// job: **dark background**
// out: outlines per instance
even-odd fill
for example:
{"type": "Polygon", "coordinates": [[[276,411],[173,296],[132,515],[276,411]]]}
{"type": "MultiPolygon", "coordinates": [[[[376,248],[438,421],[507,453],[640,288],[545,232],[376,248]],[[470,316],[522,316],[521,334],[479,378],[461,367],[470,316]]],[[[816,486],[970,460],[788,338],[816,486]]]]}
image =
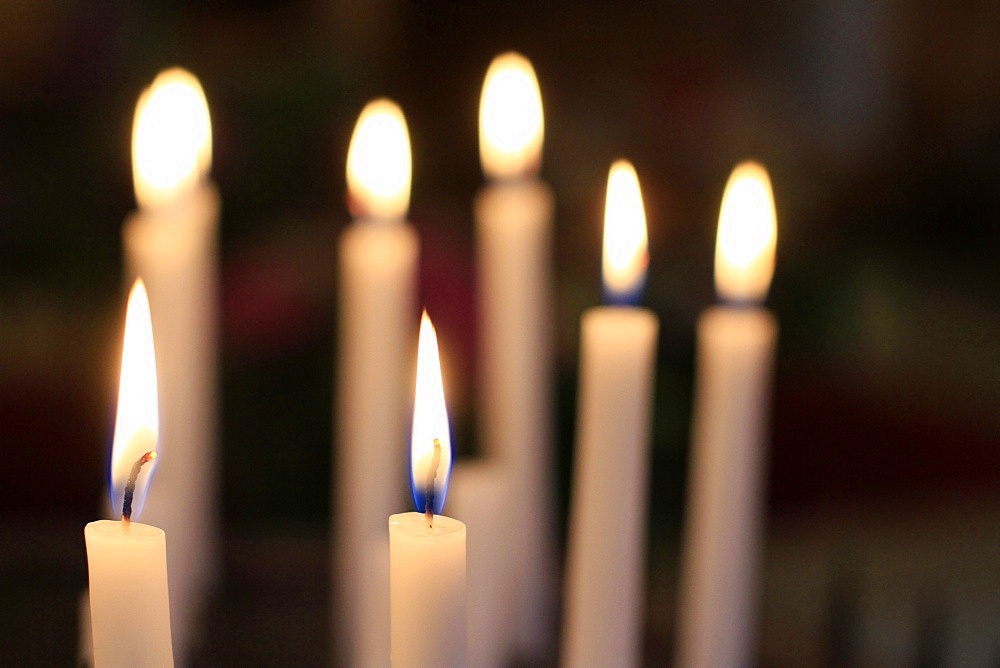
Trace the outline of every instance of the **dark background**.
{"type": "Polygon", "coordinates": [[[564,512],[570,471],[579,315],[598,300],[600,224],[607,168],[617,156],[631,159],[638,170],[648,213],[651,262],[646,302],[662,319],[652,469],[647,658],[663,664],[671,649],[693,372],[695,319],[713,300],[711,265],[719,200],[731,167],[747,157],[759,159],[771,170],[778,215],[777,267],[768,303],[782,324],[775,383],[767,548],[759,661],[762,665],[969,665],[1000,660],[1000,537],[1000,280],[1000,5],[990,1],[869,3],[863,0],[624,4],[585,2],[145,2],[13,0],[0,8],[0,665],[69,665],[76,654],[76,598],[87,578],[81,526],[97,516],[111,434],[124,297],[120,223],[133,206],[129,136],[136,98],[162,68],[181,64],[201,78],[212,111],[215,180],[221,190],[223,519],[228,567],[200,658],[206,664],[324,665],[329,655],[327,573],[336,237],[346,221],[343,169],[351,130],[362,105],[375,96],[393,97],[406,112],[415,157],[410,217],[422,236],[422,294],[453,364],[449,396],[461,449],[474,453],[475,308],[471,199],[481,183],[476,130],[481,80],[493,55],[515,48],[533,60],[547,117],[543,175],[556,192],[559,449],[556,493],[564,512]]]}

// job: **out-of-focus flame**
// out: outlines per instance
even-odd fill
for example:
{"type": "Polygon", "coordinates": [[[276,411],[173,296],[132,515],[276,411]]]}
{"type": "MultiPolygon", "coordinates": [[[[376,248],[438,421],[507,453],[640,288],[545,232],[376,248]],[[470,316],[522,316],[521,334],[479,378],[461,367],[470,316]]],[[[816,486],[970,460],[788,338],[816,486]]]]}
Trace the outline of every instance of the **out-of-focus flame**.
{"type": "MultiPolygon", "coordinates": [[[[117,513],[121,511],[125,487],[133,465],[144,453],[156,450],[158,435],[158,400],[155,357],[149,301],[142,279],[137,279],[130,293],[127,307],[117,412],[111,462],[111,484],[113,509],[117,513]]],[[[158,460],[154,459],[144,466],[137,482],[133,499],[133,519],[141,512],[148,484],[158,460]]]]}
{"type": "Polygon", "coordinates": [[[645,213],[637,174],[631,163],[625,160],[617,160],[610,168],[607,187],[602,262],[602,274],[606,300],[610,303],[638,303],[645,282],[648,264],[648,243],[645,213]]]}
{"type": "Polygon", "coordinates": [[[419,334],[416,387],[411,440],[411,481],[414,498],[418,511],[426,512],[428,501],[432,501],[433,514],[440,514],[443,507],[451,468],[452,451],[449,424],[445,402],[436,331],[425,310],[421,319],[419,334]],[[428,480],[433,480],[433,500],[429,498],[428,480]],[[435,439],[439,444],[439,452],[435,455],[435,439]],[[440,457],[435,470],[433,465],[436,457],[440,457]]]}
{"type": "Polygon", "coordinates": [[[715,282],[717,294],[726,301],[747,302],[760,302],[765,299],[773,276],[776,240],[776,216],[771,184],[767,171],[759,163],[748,161],[740,164],[733,170],[725,189],[720,213],[715,258],[715,282]]]}
{"type": "Polygon", "coordinates": [[[544,131],[544,120],[541,96],[536,76],[530,61],[518,53],[508,52],[495,58],[487,71],[481,96],[479,129],[481,162],[486,175],[494,179],[518,178],[534,174],[540,165],[544,131]]]}
{"type": "Polygon", "coordinates": [[[352,209],[360,216],[391,219],[400,219],[406,216],[409,204],[412,173],[410,141],[406,121],[398,104],[383,98],[372,101],[362,110],[354,130],[347,157],[347,183],[352,209]]]}
{"type": "Polygon", "coordinates": [[[149,88],[142,93],[137,104],[132,135],[132,153],[134,185],[137,202],[143,207],[156,207],[172,202],[208,175],[212,160],[212,133],[208,105],[200,83],[194,75],[182,68],[173,68],[160,73],[149,88]]]}

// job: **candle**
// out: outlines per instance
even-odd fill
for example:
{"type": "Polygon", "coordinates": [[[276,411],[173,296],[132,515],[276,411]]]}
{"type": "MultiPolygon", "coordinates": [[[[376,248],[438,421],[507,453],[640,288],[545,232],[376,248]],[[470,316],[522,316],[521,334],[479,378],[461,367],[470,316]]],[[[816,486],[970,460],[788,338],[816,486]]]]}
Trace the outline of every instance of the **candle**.
{"type": "Polygon", "coordinates": [[[196,634],[217,567],[217,522],[215,515],[217,482],[216,463],[217,238],[219,195],[207,178],[211,162],[211,129],[207,104],[199,82],[189,72],[176,68],[161,72],[138,101],[133,132],[133,168],[135,192],[139,210],[128,217],[122,230],[128,275],[143,277],[151,297],[152,319],[156,331],[161,407],[159,450],[164,454],[156,488],[151,491],[149,519],[171,535],[170,549],[173,639],[178,663],[184,664],[196,634]]]}
{"type": "Polygon", "coordinates": [[[93,657],[97,668],[108,666],[173,666],[168,595],[165,533],[157,527],[130,521],[141,512],[151,473],[157,462],[156,455],[158,425],[156,368],[149,303],[144,285],[139,279],[132,288],[128,301],[117,414],[111,464],[112,496],[114,507],[122,509],[122,521],[100,520],[87,524],[84,532],[88,564],[93,657]]]}
{"type": "Polygon", "coordinates": [[[508,512],[495,520],[516,525],[517,540],[506,552],[518,568],[512,569],[516,606],[510,613],[516,626],[515,649],[526,660],[544,660],[551,653],[554,640],[555,595],[552,493],[552,357],[551,353],[550,254],[553,200],[550,188],[536,177],[541,158],[544,124],[539,87],[532,65],[520,54],[506,53],[494,59],[486,75],[480,106],[480,148],[483,170],[492,182],[481,190],[475,202],[480,320],[481,381],[478,406],[480,438],[484,455],[509,470],[506,479],[517,484],[508,493],[508,512]]]}
{"type": "Polygon", "coordinates": [[[777,332],[776,320],[760,304],[766,296],[773,272],[776,237],[776,220],[770,181],[764,168],[751,161],[737,166],[727,183],[720,214],[715,260],[715,290],[726,303],[706,310],[698,322],[697,384],[693,417],[688,501],[679,595],[677,665],[685,668],[753,665],[759,552],[761,540],[768,402],[777,332]]]}
{"type": "Polygon", "coordinates": [[[498,521],[501,510],[509,505],[512,488],[516,490],[516,483],[507,479],[509,468],[501,466],[487,458],[459,458],[454,466],[449,484],[448,496],[451,512],[466,524],[469,533],[467,545],[468,617],[468,665],[484,668],[506,666],[512,662],[513,614],[515,607],[515,593],[510,585],[517,564],[510,557],[511,548],[519,538],[512,523],[498,521]]]}
{"type": "MultiPolygon", "coordinates": [[[[583,316],[581,327],[578,421],[568,543],[562,662],[568,666],[636,666],[640,664],[644,597],[648,472],[652,393],[659,322],[648,309],[625,305],[590,308],[583,316]]],[[[630,163],[618,160],[609,171],[605,217],[603,272],[606,294],[616,302],[639,298],[647,267],[646,223],[637,176],[630,163]]]]}
{"type": "Polygon", "coordinates": [[[441,668],[467,665],[466,588],[466,527],[462,522],[440,515],[445,499],[450,471],[452,451],[442,380],[436,332],[425,311],[421,319],[418,348],[417,375],[411,442],[411,479],[413,494],[418,512],[396,514],[389,517],[391,612],[391,664],[410,668],[441,668]]]}
{"type": "Polygon", "coordinates": [[[344,639],[336,650],[348,665],[385,665],[389,657],[389,616],[388,549],[384,529],[386,517],[400,507],[405,497],[405,445],[408,420],[407,387],[412,369],[413,324],[416,305],[415,287],[419,242],[414,228],[403,220],[409,204],[411,165],[408,131],[401,109],[390,100],[379,99],[366,106],[357,122],[348,155],[347,180],[351,205],[359,217],[343,231],[339,243],[338,376],[335,413],[336,433],[332,534],[337,542],[334,575],[336,638],[344,639]]]}

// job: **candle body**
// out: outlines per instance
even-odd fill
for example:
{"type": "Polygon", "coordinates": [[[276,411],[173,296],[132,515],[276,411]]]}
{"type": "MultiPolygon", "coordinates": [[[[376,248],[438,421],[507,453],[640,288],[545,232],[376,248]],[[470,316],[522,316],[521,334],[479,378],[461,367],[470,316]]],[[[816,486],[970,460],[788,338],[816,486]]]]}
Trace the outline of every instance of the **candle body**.
{"type": "Polygon", "coordinates": [[[774,317],[764,309],[717,306],[707,310],[698,321],[697,378],[689,470],[689,487],[679,596],[677,665],[686,668],[753,665],[758,568],[761,539],[769,400],[777,327],[774,317]]]}
{"type": "Polygon", "coordinates": [[[478,409],[480,440],[484,455],[510,468],[511,487],[504,512],[497,516],[496,522],[516,523],[518,539],[506,552],[518,567],[509,571],[515,579],[515,645],[527,657],[543,658],[553,650],[556,587],[552,484],[552,407],[553,371],[551,349],[551,224],[554,200],[548,187],[536,179],[491,184],[481,191],[475,204],[479,276],[481,380],[478,409]]]}
{"type": "Polygon", "coordinates": [[[168,592],[165,533],[157,527],[132,522],[130,534],[124,534],[120,521],[101,520],[86,524],[85,539],[87,552],[94,663],[97,668],[127,666],[173,667],[168,592]]]}
{"type": "Polygon", "coordinates": [[[509,639],[513,637],[512,631],[515,597],[510,584],[514,563],[510,558],[510,546],[517,544],[517,537],[508,523],[498,523],[497,518],[504,513],[510,499],[509,468],[488,458],[474,461],[459,460],[451,474],[448,487],[448,505],[452,514],[462,518],[468,529],[467,556],[468,608],[468,665],[480,668],[502,668],[511,662],[509,639]]]}
{"type": "Polygon", "coordinates": [[[339,249],[340,269],[338,327],[338,378],[335,413],[337,451],[334,456],[334,524],[331,534],[337,538],[337,561],[334,572],[336,638],[344,638],[344,644],[336,648],[350,665],[385,665],[389,658],[389,585],[385,575],[388,562],[388,548],[384,530],[386,517],[404,504],[407,494],[408,433],[416,320],[416,274],[419,246],[417,234],[411,225],[396,221],[359,220],[348,226],[341,236],[339,249]]]}
{"type": "Polygon", "coordinates": [[[580,368],[576,449],[568,541],[563,662],[572,667],[640,666],[644,592],[652,395],[659,320],[647,309],[627,307],[599,307],[588,310],[581,321],[580,368]]]}
{"type": "Polygon", "coordinates": [[[440,515],[434,516],[433,529],[428,529],[424,514],[411,512],[389,516],[391,612],[391,663],[396,666],[411,668],[445,668],[467,666],[466,557],[466,527],[462,522],[440,515]]]}
{"type": "Polygon", "coordinates": [[[201,183],[175,201],[157,209],[141,209],[127,218],[122,232],[129,278],[142,277],[148,291],[154,332],[160,409],[158,451],[162,456],[157,466],[156,484],[150,487],[143,518],[170,533],[171,609],[175,653],[179,663],[185,663],[196,634],[218,566],[217,492],[218,488],[216,428],[217,412],[217,245],[219,198],[215,187],[201,183]]]}

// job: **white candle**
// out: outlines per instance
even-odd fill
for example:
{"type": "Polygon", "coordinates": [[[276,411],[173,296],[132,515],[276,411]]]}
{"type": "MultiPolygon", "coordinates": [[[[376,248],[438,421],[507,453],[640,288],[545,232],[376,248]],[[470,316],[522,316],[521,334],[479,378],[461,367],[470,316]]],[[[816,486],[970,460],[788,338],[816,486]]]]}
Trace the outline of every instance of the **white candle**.
{"type": "Polygon", "coordinates": [[[418,348],[417,375],[411,442],[411,482],[418,511],[389,516],[391,611],[391,664],[410,668],[439,668],[467,666],[466,561],[466,527],[462,522],[440,515],[445,500],[450,472],[452,451],[436,334],[425,311],[421,320],[418,348]]]}
{"type": "MultiPolygon", "coordinates": [[[[157,527],[127,521],[124,510],[122,521],[99,520],[85,525],[85,537],[88,564],[93,657],[97,668],[120,666],[173,666],[168,595],[165,533],[157,527]]],[[[158,427],[156,368],[149,304],[141,279],[133,287],[128,300],[118,406],[112,457],[112,497],[116,508],[122,509],[129,477],[138,459],[149,459],[134,480],[134,496],[129,495],[129,512],[137,516],[142,508],[149,478],[155,465],[158,427]]]]}
{"type": "Polygon", "coordinates": [[[401,109],[384,98],[368,104],[360,115],[348,153],[347,179],[352,207],[360,217],[344,230],[339,243],[338,374],[334,420],[336,424],[336,451],[334,455],[333,534],[337,543],[334,570],[336,649],[346,665],[385,665],[389,658],[389,583],[385,576],[389,552],[384,530],[386,517],[401,506],[405,497],[405,448],[408,413],[407,387],[411,376],[419,239],[413,227],[403,220],[409,204],[411,162],[408,132],[401,109]]]}
{"type": "Polygon", "coordinates": [[[513,658],[511,644],[515,594],[510,585],[513,570],[518,566],[510,557],[510,546],[516,544],[519,537],[511,523],[496,521],[508,504],[514,484],[507,479],[509,469],[485,458],[467,459],[460,458],[453,469],[448,492],[449,507],[456,517],[461,517],[469,532],[467,545],[468,615],[468,633],[469,665],[484,668],[507,666],[513,658]]]}
{"type": "MultiPolygon", "coordinates": [[[[568,544],[562,662],[571,667],[640,666],[644,608],[648,473],[652,395],[659,321],[650,310],[633,306],[603,306],[586,311],[581,324],[578,420],[568,544]]],[[[604,240],[604,282],[608,297],[615,301],[637,300],[645,279],[647,260],[645,218],[637,176],[629,163],[620,160],[611,167],[608,183],[604,240]]]]}
{"type": "Polygon", "coordinates": [[[736,167],[727,185],[720,214],[715,261],[715,279],[718,295],[729,304],[709,308],[698,323],[697,383],[692,428],[688,499],[678,612],[677,665],[686,668],[753,665],[760,556],[769,398],[777,329],[776,320],[758,304],[765,298],[772,277],[776,236],[776,221],[770,181],[762,166],[749,162],[736,167]]]}
{"type": "Polygon", "coordinates": [[[208,178],[211,160],[211,129],[206,100],[196,77],[178,68],[162,72],[138,100],[133,133],[133,176],[139,209],[127,218],[122,231],[128,275],[143,277],[151,297],[152,319],[156,331],[162,416],[159,449],[164,455],[156,487],[151,491],[149,519],[170,534],[171,591],[175,652],[179,663],[184,663],[197,634],[218,565],[216,508],[217,496],[216,404],[217,390],[217,239],[219,196],[208,178]]]}
{"type": "Polygon", "coordinates": [[[478,405],[480,438],[484,455],[510,469],[508,479],[515,485],[508,494],[508,512],[498,516],[495,521],[516,524],[518,540],[507,552],[517,565],[514,574],[516,638],[511,639],[522,658],[543,660],[553,651],[556,586],[554,559],[552,492],[552,410],[553,370],[551,350],[550,256],[553,198],[549,187],[535,176],[540,163],[544,129],[540,92],[532,65],[521,55],[509,52],[495,58],[486,75],[480,106],[480,152],[484,171],[492,183],[481,190],[475,203],[480,321],[481,382],[478,405]]]}

